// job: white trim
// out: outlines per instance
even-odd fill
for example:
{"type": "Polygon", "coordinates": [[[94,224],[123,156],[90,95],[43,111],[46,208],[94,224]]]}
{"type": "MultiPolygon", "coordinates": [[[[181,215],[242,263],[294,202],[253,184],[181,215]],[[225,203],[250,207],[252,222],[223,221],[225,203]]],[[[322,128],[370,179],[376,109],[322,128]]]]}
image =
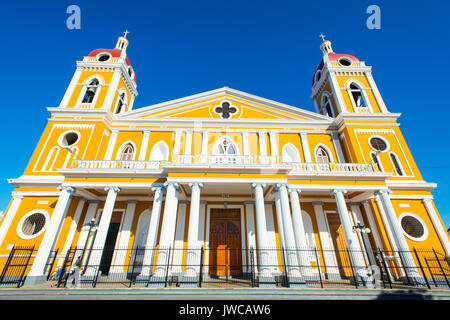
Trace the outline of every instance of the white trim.
{"type": "Polygon", "coordinates": [[[378,166],[379,166],[379,170],[383,172],[385,172],[384,168],[383,167],[382,163],[379,156],[376,152],[372,151],[371,150],[370,155],[371,163],[374,163],[373,158],[373,154],[376,157],[378,166]]]}
{"type": "MultiPolygon", "coordinates": [[[[282,161],[283,163],[288,162],[301,162],[301,159],[300,154],[298,149],[293,143],[289,142],[288,142],[283,146],[281,154],[282,156],[282,161]],[[293,152],[297,152],[296,153],[295,155],[296,159],[290,159],[293,161],[285,161],[284,157],[283,156],[285,152],[288,154],[286,149],[288,148],[290,147],[293,152]]],[[[292,158],[290,155],[288,156],[292,158]]]]}
{"type": "Polygon", "coordinates": [[[21,239],[28,240],[32,239],[37,237],[45,231],[47,227],[50,220],[50,216],[48,212],[46,210],[40,209],[35,209],[25,214],[20,220],[17,225],[16,230],[18,235],[21,239]],[[24,221],[29,217],[36,213],[40,213],[44,215],[45,219],[45,223],[41,230],[40,229],[37,233],[30,235],[25,235],[22,230],[24,221]]]}
{"type": "Polygon", "coordinates": [[[160,141],[154,144],[150,152],[149,159],[151,161],[159,161],[168,160],[169,156],[169,155],[170,150],[166,142],[162,140],[160,140],[160,141]],[[160,148],[160,145],[164,147],[165,149],[166,154],[165,159],[152,159],[152,154],[156,149],[154,148],[160,148]]]}
{"type": "Polygon", "coordinates": [[[429,234],[428,229],[425,222],[417,215],[413,213],[407,212],[402,212],[398,217],[398,222],[403,234],[411,240],[418,242],[420,242],[426,240],[429,234]],[[421,236],[416,238],[407,233],[403,228],[402,224],[401,223],[402,219],[407,216],[409,216],[414,218],[419,221],[419,222],[422,226],[424,230],[424,234],[421,236]]]}
{"type": "Polygon", "coordinates": [[[382,140],[386,145],[386,149],[382,151],[380,151],[380,153],[384,153],[388,151],[390,149],[390,145],[388,141],[383,137],[379,135],[371,135],[370,137],[369,135],[368,141],[369,147],[376,152],[380,150],[376,150],[371,144],[371,140],[374,138],[378,138],[382,140]]]}
{"type": "Polygon", "coordinates": [[[350,84],[355,84],[358,88],[360,91],[365,104],[367,109],[373,114],[373,110],[370,103],[366,93],[365,91],[371,88],[366,88],[363,84],[355,79],[351,78],[345,82],[344,87],[348,94],[353,108],[354,112],[358,113],[362,109],[366,109],[364,108],[358,108],[356,105],[356,100],[355,102],[353,96],[351,93],[350,84]]]}
{"type": "Polygon", "coordinates": [[[105,81],[103,77],[100,75],[96,74],[91,76],[84,80],[85,81],[81,84],[83,87],[78,98],[74,108],[80,108],[81,105],[89,105],[90,108],[94,108],[95,106],[101,90],[104,85],[105,87],[105,81]],[[87,87],[92,80],[95,80],[93,79],[97,79],[99,82],[93,99],[91,103],[83,103],[82,101],[86,92],[87,88],[87,87]]]}
{"type": "MultiPolygon", "coordinates": [[[[232,143],[236,151],[236,154],[234,155],[241,155],[239,148],[236,142],[232,138],[225,134],[217,139],[215,143],[213,145],[211,152],[212,155],[220,155],[220,154],[215,152],[215,151],[220,143],[221,145],[222,143],[225,139],[229,140],[230,143],[232,143]]],[[[232,156],[231,154],[230,156],[232,156]]]]}
{"type": "Polygon", "coordinates": [[[388,154],[390,160],[392,164],[394,171],[394,173],[398,176],[406,176],[405,171],[398,157],[395,152],[390,151],[388,154]],[[393,155],[394,156],[399,167],[401,172],[401,174],[400,174],[397,172],[395,164],[393,163],[391,155],[393,155]]]}

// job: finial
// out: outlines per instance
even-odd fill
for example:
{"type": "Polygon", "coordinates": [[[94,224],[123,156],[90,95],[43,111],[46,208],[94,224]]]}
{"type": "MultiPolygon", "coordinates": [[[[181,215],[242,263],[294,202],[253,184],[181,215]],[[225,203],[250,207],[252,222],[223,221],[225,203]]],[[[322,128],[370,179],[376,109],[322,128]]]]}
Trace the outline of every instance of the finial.
{"type": "Polygon", "coordinates": [[[321,34],[318,36],[322,38],[322,41],[325,41],[325,35],[321,34]]]}
{"type": "Polygon", "coordinates": [[[124,38],[126,38],[127,34],[130,33],[127,29],[124,33],[124,38]]]}

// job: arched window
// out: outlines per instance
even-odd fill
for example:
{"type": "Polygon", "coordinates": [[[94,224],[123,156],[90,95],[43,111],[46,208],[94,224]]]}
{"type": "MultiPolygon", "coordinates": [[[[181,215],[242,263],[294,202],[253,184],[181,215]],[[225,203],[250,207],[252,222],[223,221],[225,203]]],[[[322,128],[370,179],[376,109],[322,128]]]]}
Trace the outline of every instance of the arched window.
{"type": "Polygon", "coordinates": [[[394,168],[397,175],[402,176],[404,175],[403,171],[397,157],[394,153],[390,153],[390,157],[394,168]]]}
{"type": "Polygon", "coordinates": [[[133,160],[134,156],[134,147],[129,143],[122,148],[122,149],[119,160],[127,161],[132,160],[133,160]]]}
{"type": "Polygon", "coordinates": [[[169,150],[169,149],[166,143],[162,141],[161,141],[156,144],[153,147],[150,153],[150,160],[153,161],[159,161],[168,160],[169,150]]]}
{"type": "Polygon", "coordinates": [[[237,153],[234,143],[227,138],[225,138],[219,143],[217,145],[214,151],[214,154],[223,155],[236,155],[237,153]]]}
{"type": "Polygon", "coordinates": [[[368,106],[363,96],[362,90],[359,86],[354,83],[351,83],[349,87],[349,93],[355,107],[358,108],[368,108],[368,106]]]}
{"type": "Polygon", "coordinates": [[[319,163],[330,163],[330,159],[331,159],[328,153],[323,146],[319,146],[316,151],[316,162],[319,163]]]}
{"type": "Polygon", "coordinates": [[[126,105],[126,94],[127,93],[123,92],[119,95],[117,105],[114,113],[117,114],[121,112],[123,107],[126,105]]]}
{"type": "Polygon", "coordinates": [[[298,150],[295,146],[290,143],[288,143],[284,145],[282,149],[282,162],[288,162],[286,163],[295,162],[300,162],[300,156],[298,150]]]}
{"type": "Polygon", "coordinates": [[[377,165],[378,169],[381,171],[383,171],[383,168],[379,159],[377,153],[373,152],[371,152],[371,158],[373,163],[377,165]]]}
{"type": "Polygon", "coordinates": [[[329,96],[325,95],[322,96],[321,106],[322,114],[326,115],[330,117],[333,117],[332,107],[331,102],[329,96]]]}
{"type": "Polygon", "coordinates": [[[92,102],[94,99],[96,93],[99,86],[99,80],[95,78],[96,79],[92,79],[87,86],[86,89],[84,96],[82,100],[82,103],[92,103],[92,102]]]}

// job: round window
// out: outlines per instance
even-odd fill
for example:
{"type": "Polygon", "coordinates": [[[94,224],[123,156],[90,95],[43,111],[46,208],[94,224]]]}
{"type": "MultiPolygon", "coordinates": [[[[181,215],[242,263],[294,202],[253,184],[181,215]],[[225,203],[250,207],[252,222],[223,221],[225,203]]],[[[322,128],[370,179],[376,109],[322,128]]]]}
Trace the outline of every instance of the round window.
{"type": "Polygon", "coordinates": [[[410,214],[402,214],[400,217],[400,223],[403,230],[406,235],[413,240],[420,241],[425,240],[425,237],[426,239],[428,233],[424,222],[419,218],[410,214]]]}
{"type": "Polygon", "coordinates": [[[64,147],[68,147],[73,145],[78,141],[79,137],[79,136],[76,132],[72,131],[71,131],[63,134],[60,138],[59,143],[64,147]]]}
{"type": "Polygon", "coordinates": [[[353,61],[349,58],[345,57],[341,57],[338,61],[340,65],[345,66],[351,66],[352,62],[353,61]]]}
{"type": "Polygon", "coordinates": [[[24,239],[31,239],[36,237],[44,231],[49,217],[48,213],[42,210],[34,210],[23,216],[17,227],[17,232],[20,237],[24,239]]]}
{"type": "Polygon", "coordinates": [[[370,139],[370,144],[372,148],[378,151],[385,151],[387,148],[387,144],[383,139],[376,137],[374,137],[370,139]]]}
{"type": "Polygon", "coordinates": [[[97,60],[103,62],[108,61],[110,59],[111,55],[109,53],[103,52],[105,53],[101,53],[97,56],[97,60]]]}

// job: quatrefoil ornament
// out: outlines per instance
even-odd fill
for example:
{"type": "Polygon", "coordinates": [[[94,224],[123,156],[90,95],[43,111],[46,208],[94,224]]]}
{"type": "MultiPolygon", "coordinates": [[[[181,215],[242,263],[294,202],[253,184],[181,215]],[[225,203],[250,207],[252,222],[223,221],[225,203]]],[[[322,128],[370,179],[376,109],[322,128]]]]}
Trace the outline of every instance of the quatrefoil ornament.
{"type": "Polygon", "coordinates": [[[225,101],[221,103],[221,105],[214,108],[214,112],[221,115],[221,118],[225,119],[229,119],[233,114],[237,113],[238,109],[236,107],[231,105],[231,103],[225,101]]]}

